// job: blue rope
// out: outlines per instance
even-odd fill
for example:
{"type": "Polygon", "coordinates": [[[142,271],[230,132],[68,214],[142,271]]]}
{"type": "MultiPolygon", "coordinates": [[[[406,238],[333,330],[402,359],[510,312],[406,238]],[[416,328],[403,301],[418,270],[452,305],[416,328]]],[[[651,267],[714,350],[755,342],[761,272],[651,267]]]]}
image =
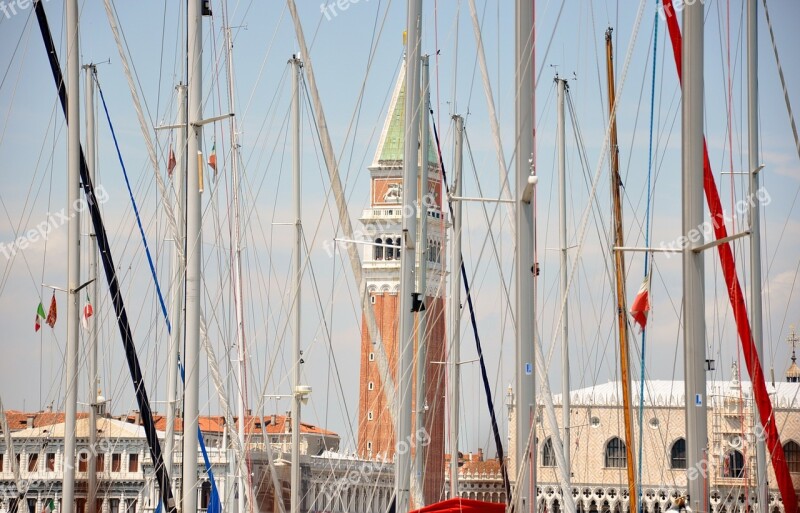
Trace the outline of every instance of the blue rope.
{"type": "MultiPolygon", "coordinates": [[[[134,212],[139,230],[155,285],[158,298],[166,324],[168,334],[171,334],[171,325],[163,295],[157,275],[155,267],[140,217],[138,208],[130,184],[129,179],[115,132],[101,87],[96,80],[97,86],[114,143],[134,212]]],[[[221,503],[212,468],[200,427],[198,425],[198,439],[204,462],[211,486],[211,499],[207,513],[222,513],[221,503]]],[[[185,373],[182,364],[178,363],[182,382],[185,382],[185,373]]],[[[156,509],[158,510],[162,507],[160,501],[156,509]]]]}
{"type": "Polygon", "coordinates": [[[132,205],[146,254],[152,277],[154,281],[159,302],[162,312],[166,322],[168,334],[171,332],[171,325],[167,309],[157,276],[154,263],[145,234],[136,202],[130,184],[129,179],[115,132],[105,100],[102,90],[98,82],[96,81],[97,86],[114,143],[132,205]]]}
{"type": "MultiPolygon", "coordinates": [[[[647,175],[647,192],[645,234],[645,248],[650,246],[650,217],[651,195],[651,178],[652,174],[654,107],[657,61],[658,26],[659,16],[658,10],[659,0],[656,0],[656,12],[654,16],[653,62],[652,73],[649,130],[648,170],[647,175]]],[[[641,337],[640,386],[639,415],[638,422],[639,426],[638,463],[637,491],[639,511],[643,511],[641,502],[642,498],[642,475],[643,429],[645,366],[646,327],[643,327],[641,337]]],[[[648,281],[650,254],[646,253],[644,265],[644,276],[648,281]]]]}

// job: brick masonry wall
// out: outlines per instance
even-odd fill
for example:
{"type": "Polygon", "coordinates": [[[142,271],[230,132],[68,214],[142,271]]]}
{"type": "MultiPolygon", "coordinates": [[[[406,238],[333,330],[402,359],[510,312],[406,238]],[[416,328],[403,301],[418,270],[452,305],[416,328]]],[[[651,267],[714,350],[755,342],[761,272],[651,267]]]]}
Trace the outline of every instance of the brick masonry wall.
{"type": "MultiPolygon", "coordinates": [[[[444,420],[446,416],[445,394],[446,388],[444,365],[429,363],[433,361],[445,361],[445,303],[443,299],[429,297],[426,303],[428,319],[428,341],[426,379],[426,400],[428,408],[425,429],[430,440],[425,449],[424,497],[427,504],[441,500],[444,481],[444,420]]],[[[360,377],[358,439],[358,455],[366,459],[379,457],[391,461],[395,453],[395,434],[378,367],[377,356],[370,362],[370,353],[375,353],[375,348],[368,336],[366,323],[362,318],[362,338],[360,360],[360,377]],[[371,382],[374,389],[368,390],[371,382]],[[371,411],[373,420],[368,420],[371,411]]],[[[383,292],[374,294],[375,300],[373,307],[393,378],[397,383],[398,337],[398,314],[399,298],[397,294],[383,292]]],[[[412,410],[416,411],[416,390],[412,395],[412,410]]],[[[416,436],[417,429],[412,420],[412,436],[416,436]]]]}

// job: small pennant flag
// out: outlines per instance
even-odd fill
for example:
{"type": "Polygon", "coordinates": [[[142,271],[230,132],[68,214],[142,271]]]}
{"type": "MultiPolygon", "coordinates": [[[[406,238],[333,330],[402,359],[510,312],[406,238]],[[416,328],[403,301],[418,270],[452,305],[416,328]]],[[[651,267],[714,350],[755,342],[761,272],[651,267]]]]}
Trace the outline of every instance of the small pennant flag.
{"type": "Polygon", "coordinates": [[[43,513],[53,513],[55,510],[55,504],[53,498],[49,499],[46,505],[46,508],[43,513]]]}
{"type": "Polygon", "coordinates": [[[630,313],[635,321],[643,331],[646,325],[648,314],[650,310],[649,287],[649,280],[646,275],[641,286],[632,304],[630,313]]]}
{"type": "Polygon", "coordinates": [[[83,317],[82,319],[84,328],[88,331],[89,327],[89,322],[88,324],[89,319],[93,314],[93,307],[87,295],[87,302],[84,307],[83,312],[83,317]]]}
{"type": "Polygon", "coordinates": [[[176,166],[176,159],[173,148],[171,146],[170,149],[167,166],[168,175],[171,177],[174,169],[176,166]]]}
{"type": "Polygon", "coordinates": [[[217,163],[215,147],[215,143],[213,143],[212,146],[211,152],[208,158],[208,164],[216,173],[217,167],[217,163]]]}
{"type": "Polygon", "coordinates": [[[45,322],[52,328],[54,328],[57,318],[57,306],[56,301],[55,294],[53,294],[50,305],[48,313],[45,322]]]}
{"type": "Polygon", "coordinates": [[[38,332],[41,328],[41,319],[45,319],[46,315],[42,304],[41,301],[38,305],[37,312],[35,318],[35,332],[38,332]]]}

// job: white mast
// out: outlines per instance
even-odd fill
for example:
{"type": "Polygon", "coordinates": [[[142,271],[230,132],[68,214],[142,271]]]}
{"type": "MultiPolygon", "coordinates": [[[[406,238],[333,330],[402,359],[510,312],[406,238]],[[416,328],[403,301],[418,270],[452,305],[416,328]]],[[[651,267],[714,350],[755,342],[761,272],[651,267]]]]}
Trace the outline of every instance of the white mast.
{"type": "Polygon", "coordinates": [[[291,439],[291,513],[300,513],[300,469],[300,421],[301,395],[300,391],[301,329],[301,263],[302,241],[301,207],[300,118],[300,80],[301,61],[296,55],[289,61],[292,66],[292,105],[291,110],[293,134],[292,162],[293,166],[293,184],[295,227],[295,243],[293,263],[294,284],[293,317],[294,330],[292,369],[292,385],[293,389],[292,400],[291,439]]]}
{"type": "Polygon", "coordinates": [[[67,68],[66,77],[67,95],[68,145],[67,203],[69,209],[73,209],[68,220],[68,232],[67,267],[68,271],[66,364],[65,430],[64,437],[64,459],[65,465],[63,489],[63,504],[60,513],[73,513],[75,506],[75,474],[77,399],[78,386],[77,375],[78,366],[80,309],[78,288],[80,284],[80,214],[74,207],[80,199],[80,109],[79,58],[79,13],[77,0],[66,0],[66,20],[67,68]]]}
{"type": "MultiPolygon", "coordinates": [[[[247,408],[246,367],[246,344],[244,324],[243,297],[243,287],[241,266],[241,211],[239,193],[239,180],[238,157],[239,145],[235,117],[230,117],[232,197],[234,219],[233,234],[233,278],[235,313],[237,326],[237,345],[239,361],[238,392],[238,434],[243,452],[236,457],[247,458],[247,448],[245,431],[247,408]]],[[[227,56],[228,96],[229,113],[235,113],[235,94],[232,55],[233,45],[230,27],[226,27],[225,32],[227,56]]],[[[238,496],[238,513],[245,513],[245,497],[251,499],[250,480],[249,476],[243,475],[242,469],[248,469],[246,464],[237,466],[238,496]]]]}
{"type": "MultiPolygon", "coordinates": [[[[685,236],[702,224],[704,216],[703,191],[703,121],[704,105],[703,101],[704,79],[704,6],[700,1],[685,5],[683,16],[684,36],[682,46],[682,67],[684,74],[682,85],[682,184],[683,212],[682,227],[685,236]]],[[[684,360],[687,454],[687,468],[692,469],[704,462],[708,456],[707,410],[705,356],[705,313],[704,254],[688,249],[682,253],[683,272],[684,360]]],[[[708,511],[708,482],[700,476],[694,479],[688,479],[689,504],[695,513],[708,511]]]]}
{"type": "Polygon", "coordinates": [[[178,356],[183,338],[183,305],[185,261],[182,256],[185,246],[185,222],[184,217],[186,198],[186,176],[188,159],[186,157],[186,98],[187,88],[183,83],[176,86],[178,107],[175,151],[176,163],[172,178],[177,195],[174,209],[177,231],[172,261],[170,320],[171,325],[167,373],[167,402],[164,462],[169,474],[172,478],[172,486],[175,491],[175,480],[173,474],[176,411],[179,398],[178,388],[179,378],[178,356]]]}
{"type": "MultiPolygon", "coordinates": [[[[407,11],[406,82],[403,175],[403,208],[401,249],[399,345],[398,386],[398,409],[396,435],[398,441],[410,442],[411,438],[412,395],[414,352],[414,314],[417,309],[414,274],[417,226],[416,205],[418,187],[417,182],[419,155],[419,131],[420,105],[419,76],[421,53],[421,0],[408,0],[407,11]]],[[[396,512],[404,513],[410,509],[411,457],[410,450],[396,452],[395,482],[396,512]]]]}
{"type": "MultiPolygon", "coordinates": [[[[459,496],[458,489],[458,442],[459,430],[460,372],[459,359],[460,361],[461,289],[461,267],[462,203],[459,199],[453,203],[451,262],[450,301],[449,299],[451,344],[448,359],[450,379],[449,399],[450,403],[450,419],[449,442],[451,455],[450,466],[450,497],[455,498],[459,496]]],[[[453,116],[455,124],[455,150],[453,176],[451,188],[451,196],[461,197],[462,193],[463,132],[464,128],[462,115],[453,116]]]]}
{"type": "Polygon", "coordinates": [[[517,325],[516,338],[516,449],[517,475],[523,477],[515,486],[520,512],[534,511],[536,493],[535,470],[533,466],[532,449],[527,443],[533,426],[535,399],[534,335],[535,331],[534,282],[534,226],[532,202],[529,194],[522,194],[526,189],[530,190],[529,177],[532,173],[533,153],[533,97],[534,93],[533,72],[533,26],[534,6],[532,0],[516,0],[515,89],[516,114],[515,119],[515,139],[517,143],[515,160],[516,174],[517,212],[515,226],[515,236],[517,251],[515,264],[516,296],[515,300],[517,325]]]}
{"type": "MultiPolygon", "coordinates": [[[[97,344],[98,340],[95,320],[96,316],[92,315],[86,321],[89,341],[89,376],[88,399],[90,407],[89,430],[89,455],[88,468],[87,511],[91,513],[96,513],[97,474],[94,470],[96,465],[96,433],[98,401],[98,351],[97,344]]],[[[96,142],[94,111],[94,80],[96,73],[96,67],[91,64],[84,66],[85,74],[85,110],[86,150],[85,157],[90,179],[93,185],[97,187],[95,170],[96,142]]],[[[86,287],[90,301],[97,301],[97,255],[96,236],[93,223],[89,222],[88,268],[90,284],[86,287]]]]}
{"type": "Polygon", "coordinates": [[[562,418],[563,436],[562,440],[563,450],[566,466],[565,473],[568,478],[570,473],[570,375],[568,336],[568,305],[567,301],[568,289],[568,266],[566,194],[565,128],[564,103],[566,89],[568,88],[567,80],[556,77],[558,92],[557,99],[558,111],[557,134],[558,167],[559,173],[559,214],[560,248],[560,273],[561,303],[565,306],[561,318],[562,370],[562,418]]]}
{"type": "MultiPolygon", "coordinates": [[[[751,324],[753,340],[762,368],[764,367],[762,313],[762,292],[760,218],[760,205],[755,199],[760,186],[758,114],[758,59],[757,0],[747,0],[747,84],[749,189],[750,268],[751,274],[751,324]]],[[[766,449],[764,437],[756,437],[756,498],[759,511],[765,513],[768,509],[769,499],[768,482],[766,468],[766,449]]],[[[763,429],[757,407],[754,403],[753,428],[759,430],[763,429]]]]}
{"type": "Polygon", "coordinates": [[[187,15],[187,53],[188,117],[187,158],[195,160],[188,165],[187,180],[187,220],[186,230],[187,244],[186,297],[185,383],[183,421],[183,441],[182,504],[181,513],[197,513],[198,467],[197,463],[199,400],[199,375],[201,280],[201,260],[202,256],[201,235],[201,202],[203,162],[201,150],[202,130],[202,19],[201,0],[188,0],[187,15]]]}
{"type": "MultiPolygon", "coordinates": [[[[420,295],[420,299],[425,303],[427,298],[428,237],[427,233],[428,217],[428,189],[429,167],[428,157],[429,145],[428,123],[429,101],[429,56],[425,55],[421,59],[421,72],[422,90],[420,123],[420,150],[421,158],[419,172],[420,179],[418,228],[419,232],[418,243],[416,255],[417,261],[418,284],[417,291],[420,295]]],[[[416,407],[415,411],[416,419],[415,424],[417,431],[425,426],[426,398],[427,346],[428,342],[427,323],[427,310],[420,310],[417,315],[417,328],[416,407]]],[[[424,446],[419,445],[416,449],[414,456],[414,471],[415,479],[419,486],[416,487],[418,498],[423,499],[422,486],[424,475],[426,450],[424,446]]],[[[417,507],[421,507],[425,505],[423,500],[417,507]]]]}

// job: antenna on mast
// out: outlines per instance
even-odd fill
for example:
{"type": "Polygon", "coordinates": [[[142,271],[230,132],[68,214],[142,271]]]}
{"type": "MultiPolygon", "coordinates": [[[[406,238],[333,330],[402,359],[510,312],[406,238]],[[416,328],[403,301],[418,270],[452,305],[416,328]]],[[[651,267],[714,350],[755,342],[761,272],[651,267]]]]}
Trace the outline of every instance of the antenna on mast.
{"type": "Polygon", "coordinates": [[[800,383],[800,368],[797,364],[796,350],[798,345],[800,344],[800,338],[796,333],[795,328],[792,324],[790,327],[790,333],[786,338],[787,343],[791,345],[792,349],[791,363],[786,373],[786,381],[792,383],[800,383]]]}
{"type": "Polygon", "coordinates": [[[790,328],[791,332],[787,339],[787,343],[791,345],[792,349],[792,355],[791,359],[793,363],[796,363],[796,347],[800,341],[800,337],[798,337],[795,331],[795,327],[792,325],[790,328]]]}

